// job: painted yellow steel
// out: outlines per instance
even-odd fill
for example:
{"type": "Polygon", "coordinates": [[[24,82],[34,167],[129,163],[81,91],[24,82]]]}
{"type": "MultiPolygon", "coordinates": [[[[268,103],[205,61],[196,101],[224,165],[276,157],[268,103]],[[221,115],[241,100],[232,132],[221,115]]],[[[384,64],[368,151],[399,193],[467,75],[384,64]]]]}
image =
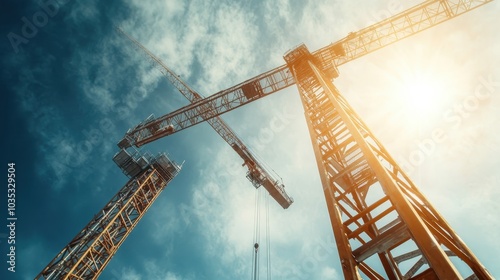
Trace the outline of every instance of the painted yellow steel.
{"type": "Polygon", "coordinates": [[[329,75],[316,66],[314,56],[302,45],[287,54],[285,58],[297,84],[302,101],[327,205],[345,279],[361,279],[363,274],[370,279],[463,279],[467,276],[482,279],[494,279],[484,267],[402,170],[338,91],[330,80],[329,75]],[[461,269],[472,276],[462,274],[452,261],[453,256],[459,258],[466,266],[461,269]]]}
{"type": "Polygon", "coordinates": [[[80,232],[49,264],[35,279],[97,279],[116,252],[166,186],[177,174],[180,168],[173,163],[166,169],[164,163],[155,162],[137,176],[131,179],[80,232]]]}

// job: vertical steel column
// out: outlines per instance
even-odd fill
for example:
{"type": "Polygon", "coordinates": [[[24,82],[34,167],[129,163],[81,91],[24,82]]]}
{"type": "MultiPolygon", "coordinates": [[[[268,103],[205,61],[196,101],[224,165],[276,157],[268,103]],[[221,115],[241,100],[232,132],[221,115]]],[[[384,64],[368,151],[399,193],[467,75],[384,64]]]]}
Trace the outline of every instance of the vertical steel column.
{"type": "Polygon", "coordinates": [[[169,182],[178,174],[180,167],[169,160],[165,155],[156,158],[154,163],[150,165],[138,175],[130,180],[95,216],[49,264],[35,279],[97,279],[116,252],[169,182]]]}
{"type": "Polygon", "coordinates": [[[360,279],[361,272],[371,279],[463,279],[462,273],[473,274],[468,278],[493,279],[473,254],[415,186],[379,142],[330,81],[334,76],[328,76],[315,65],[316,61],[303,44],[285,55],[285,59],[296,81],[302,100],[333,229],[345,279],[360,279]],[[455,255],[466,264],[460,267],[460,271],[452,259],[455,255]]]}

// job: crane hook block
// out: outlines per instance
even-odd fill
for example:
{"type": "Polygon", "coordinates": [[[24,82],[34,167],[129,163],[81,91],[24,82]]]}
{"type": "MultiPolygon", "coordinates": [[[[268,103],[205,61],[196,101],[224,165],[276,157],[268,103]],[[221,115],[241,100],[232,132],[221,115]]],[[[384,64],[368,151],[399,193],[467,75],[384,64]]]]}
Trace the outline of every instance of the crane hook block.
{"type": "Polygon", "coordinates": [[[257,243],[254,244],[255,251],[257,251],[259,247],[259,244],[257,243]]]}

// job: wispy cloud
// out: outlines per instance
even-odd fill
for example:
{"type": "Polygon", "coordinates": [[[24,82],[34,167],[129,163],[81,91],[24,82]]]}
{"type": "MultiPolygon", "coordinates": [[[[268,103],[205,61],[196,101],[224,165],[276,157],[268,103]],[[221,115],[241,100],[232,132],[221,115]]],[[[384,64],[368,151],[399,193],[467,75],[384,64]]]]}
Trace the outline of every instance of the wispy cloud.
{"type": "Polygon", "coordinates": [[[220,2],[194,1],[186,5],[182,3],[158,2],[153,3],[133,2],[141,17],[141,23],[129,22],[122,23],[125,30],[137,35],[140,41],[157,55],[186,80],[192,76],[193,66],[200,68],[195,70],[198,76],[192,79],[196,82],[192,86],[207,95],[230,85],[248,74],[254,62],[255,56],[251,55],[256,42],[257,31],[255,27],[255,16],[247,11],[243,10],[239,4],[229,1],[220,2]]]}
{"type": "Polygon", "coordinates": [[[143,269],[147,274],[139,273],[133,268],[126,267],[121,269],[120,273],[115,273],[118,278],[116,279],[135,280],[149,279],[154,280],[192,280],[197,279],[190,275],[184,276],[168,270],[160,266],[156,262],[147,260],[142,263],[143,269]]]}

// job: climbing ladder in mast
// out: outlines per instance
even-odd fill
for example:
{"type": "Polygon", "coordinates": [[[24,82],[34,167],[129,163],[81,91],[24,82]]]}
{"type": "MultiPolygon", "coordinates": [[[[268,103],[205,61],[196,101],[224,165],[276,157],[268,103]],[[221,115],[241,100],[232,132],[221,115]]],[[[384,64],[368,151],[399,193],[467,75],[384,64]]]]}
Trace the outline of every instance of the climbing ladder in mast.
{"type": "Polygon", "coordinates": [[[342,266],[345,279],[361,279],[360,272],[372,279],[463,279],[461,274],[453,263],[450,256],[455,256],[468,265],[470,278],[492,279],[491,276],[443,218],[433,207],[375,137],[365,124],[331,82],[338,74],[329,75],[315,66],[314,59],[304,44],[289,52],[284,58],[295,79],[303,105],[313,147],[342,266]],[[373,265],[378,261],[379,265],[373,265]]]}

